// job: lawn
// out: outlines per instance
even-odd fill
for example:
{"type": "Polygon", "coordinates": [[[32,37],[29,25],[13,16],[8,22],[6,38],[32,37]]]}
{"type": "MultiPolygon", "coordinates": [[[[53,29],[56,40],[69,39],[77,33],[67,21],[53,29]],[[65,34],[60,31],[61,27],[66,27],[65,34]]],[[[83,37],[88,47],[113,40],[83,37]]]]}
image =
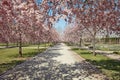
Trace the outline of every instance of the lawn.
{"type": "MultiPolygon", "coordinates": [[[[54,44],[50,43],[43,43],[39,45],[39,47],[43,47],[52,46],[54,44]]],[[[38,47],[38,45],[31,45],[28,47],[38,47]]]]}
{"type": "Polygon", "coordinates": [[[18,48],[17,47],[13,48],[6,48],[0,49],[0,74],[7,70],[12,68],[18,64],[22,63],[23,62],[27,59],[29,59],[29,58],[34,56],[41,52],[45,51],[45,49],[49,46],[48,43],[46,47],[41,47],[45,45],[43,44],[41,44],[40,47],[40,49],[38,53],[37,45],[31,45],[30,47],[30,45],[26,47],[23,47],[23,57],[19,57],[18,50],[18,48]]]}
{"type": "Polygon", "coordinates": [[[73,48],[71,49],[80,55],[80,56],[86,59],[86,61],[90,62],[91,63],[97,67],[105,74],[107,74],[105,75],[111,79],[109,80],[120,80],[120,62],[109,58],[102,55],[97,54],[99,55],[95,56],[93,56],[93,54],[86,50],[80,50],[77,48],[73,48]]]}

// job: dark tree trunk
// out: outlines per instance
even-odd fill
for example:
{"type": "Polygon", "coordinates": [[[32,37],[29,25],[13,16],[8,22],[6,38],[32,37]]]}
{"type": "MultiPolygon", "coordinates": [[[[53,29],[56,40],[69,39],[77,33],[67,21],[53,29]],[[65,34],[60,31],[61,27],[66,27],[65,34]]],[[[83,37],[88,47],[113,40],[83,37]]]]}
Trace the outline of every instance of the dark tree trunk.
{"type": "Polygon", "coordinates": [[[80,41],[79,45],[81,48],[82,44],[82,34],[80,34],[80,41]]]}
{"type": "Polygon", "coordinates": [[[6,43],[6,48],[8,48],[9,44],[8,40],[6,43]]]}
{"type": "Polygon", "coordinates": [[[19,41],[17,39],[16,46],[19,47],[19,41]]]}
{"type": "Polygon", "coordinates": [[[109,27],[107,27],[107,32],[105,40],[106,45],[108,42],[109,44],[109,27]]]}
{"type": "Polygon", "coordinates": [[[110,36],[106,35],[105,42],[106,44],[109,43],[110,39],[109,41],[109,37],[110,36]]]}
{"type": "Polygon", "coordinates": [[[20,36],[19,41],[19,54],[21,58],[22,56],[22,36],[23,35],[19,34],[19,38],[20,36]]]}
{"type": "Polygon", "coordinates": [[[38,52],[40,52],[40,42],[38,42],[38,52]]]}
{"type": "Polygon", "coordinates": [[[80,37],[80,41],[79,45],[81,48],[82,44],[82,39],[80,37]]]}

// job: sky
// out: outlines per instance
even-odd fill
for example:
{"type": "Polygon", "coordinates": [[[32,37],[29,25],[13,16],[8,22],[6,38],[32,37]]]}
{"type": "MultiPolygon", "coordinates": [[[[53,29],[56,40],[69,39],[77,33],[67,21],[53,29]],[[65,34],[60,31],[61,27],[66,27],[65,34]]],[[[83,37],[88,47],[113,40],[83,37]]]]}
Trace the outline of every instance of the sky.
{"type": "Polygon", "coordinates": [[[55,27],[58,32],[61,33],[64,31],[67,24],[67,23],[64,19],[60,18],[58,22],[55,23],[53,27],[55,27]]]}
{"type": "MultiPolygon", "coordinates": [[[[67,23],[64,19],[60,18],[59,21],[55,22],[53,26],[54,27],[55,27],[58,32],[61,33],[64,31],[67,23]]],[[[37,0],[35,1],[39,4],[42,0],[37,0]]],[[[50,12],[49,16],[51,14],[50,12]]]]}

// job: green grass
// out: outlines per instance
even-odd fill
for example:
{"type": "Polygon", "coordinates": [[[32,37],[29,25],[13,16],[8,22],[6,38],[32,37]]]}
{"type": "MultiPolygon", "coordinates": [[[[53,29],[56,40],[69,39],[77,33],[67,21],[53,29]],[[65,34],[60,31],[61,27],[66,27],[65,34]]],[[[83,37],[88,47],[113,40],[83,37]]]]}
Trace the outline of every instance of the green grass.
{"type": "MultiPolygon", "coordinates": [[[[9,42],[8,47],[12,46],[13,47],[17,46],[16,45],[15,43],[10,43],[9,42]]],[[[2,47],[6,47],[6,43],[0,43],[1,48],[2,47]]]]}
{"type": "MultiPolygon", "coordinates": [[[[50,43],[42,43],[41,45],[40,43],[39,47],[45,47],[52,45],[54,44],[50,43]]],[[[30,45],[30,47],[38,47],[38,46],[39,45],[30,45]]]]}
{"type": "Polygon", "coordinates": [[[80,50],[77,48],[73,48],[71,49],[80,55],[80,56],[86,59],[86,61],[87,61],[93,64],[94,65],[95,65],[101,70],[102,70],[103,73],[107,75],[107,77],[108,77],[112,80],[120,80],[120,62],[109,58],[102,55],[97,54],[99,55],[95,56],[93,56],[93,54],[86,50],[80,50]]]}
{"type": "MultiPolygon", "coordinates": [[[[38,54],[38,52],[37,45],[34,45],[30,46],[21,48],[23,49],[23,57],[19,57],[18,50],[17,46],[16,48],[8,48],[0,49],[0,74],[7,70],[12,68],[18,64],[19,64],[25,61],[25,60],[38,54]]],[[[40,52],[39,53],[44,51],[45,49],[49,46],[48,44],[46,48],[45,47],[41,48],[40,47],[40,52]]],[[[40,46],[42,46],[41,44],[40,46]]]]}
{"type": "MultiPolygon", "coordinates": [[[[40,47],[43,47],[53,45],[52,43],[42,43],[41,42],[40,47]]],[[[25,44],[23,42],[22,46],[25,47],[29,46],[36,47],[39,45],[35,44],[36,45],[25,44]]],[[[9,42],[8,47],[16,47],[18,45],[15,43],[10,43],[9,42]]],[[[1,48],[2,47],[6,47],[6,43],[0,43],[1,48]]]]}

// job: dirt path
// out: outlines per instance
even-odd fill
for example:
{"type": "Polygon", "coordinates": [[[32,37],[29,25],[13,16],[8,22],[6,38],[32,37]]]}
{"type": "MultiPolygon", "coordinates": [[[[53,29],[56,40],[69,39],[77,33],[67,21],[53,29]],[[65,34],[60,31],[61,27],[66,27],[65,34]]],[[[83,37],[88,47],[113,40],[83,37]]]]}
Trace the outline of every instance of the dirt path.
{"type": "Polygon", "coordinates": [[[82,58],[78,55],[70,50],[71,49],[64,44],[62,42],[61,44],[57,44],[57,45],[53,47],[48,49],[48,50],[43,53],[40,54],[29,60],[28,60],[20,65],[17,66],[12,70],[7,71],[7,72],[0,76],[0,80],[32,80],[106,80],[105,76],[94,66],[87,62],[82,58]]]}

